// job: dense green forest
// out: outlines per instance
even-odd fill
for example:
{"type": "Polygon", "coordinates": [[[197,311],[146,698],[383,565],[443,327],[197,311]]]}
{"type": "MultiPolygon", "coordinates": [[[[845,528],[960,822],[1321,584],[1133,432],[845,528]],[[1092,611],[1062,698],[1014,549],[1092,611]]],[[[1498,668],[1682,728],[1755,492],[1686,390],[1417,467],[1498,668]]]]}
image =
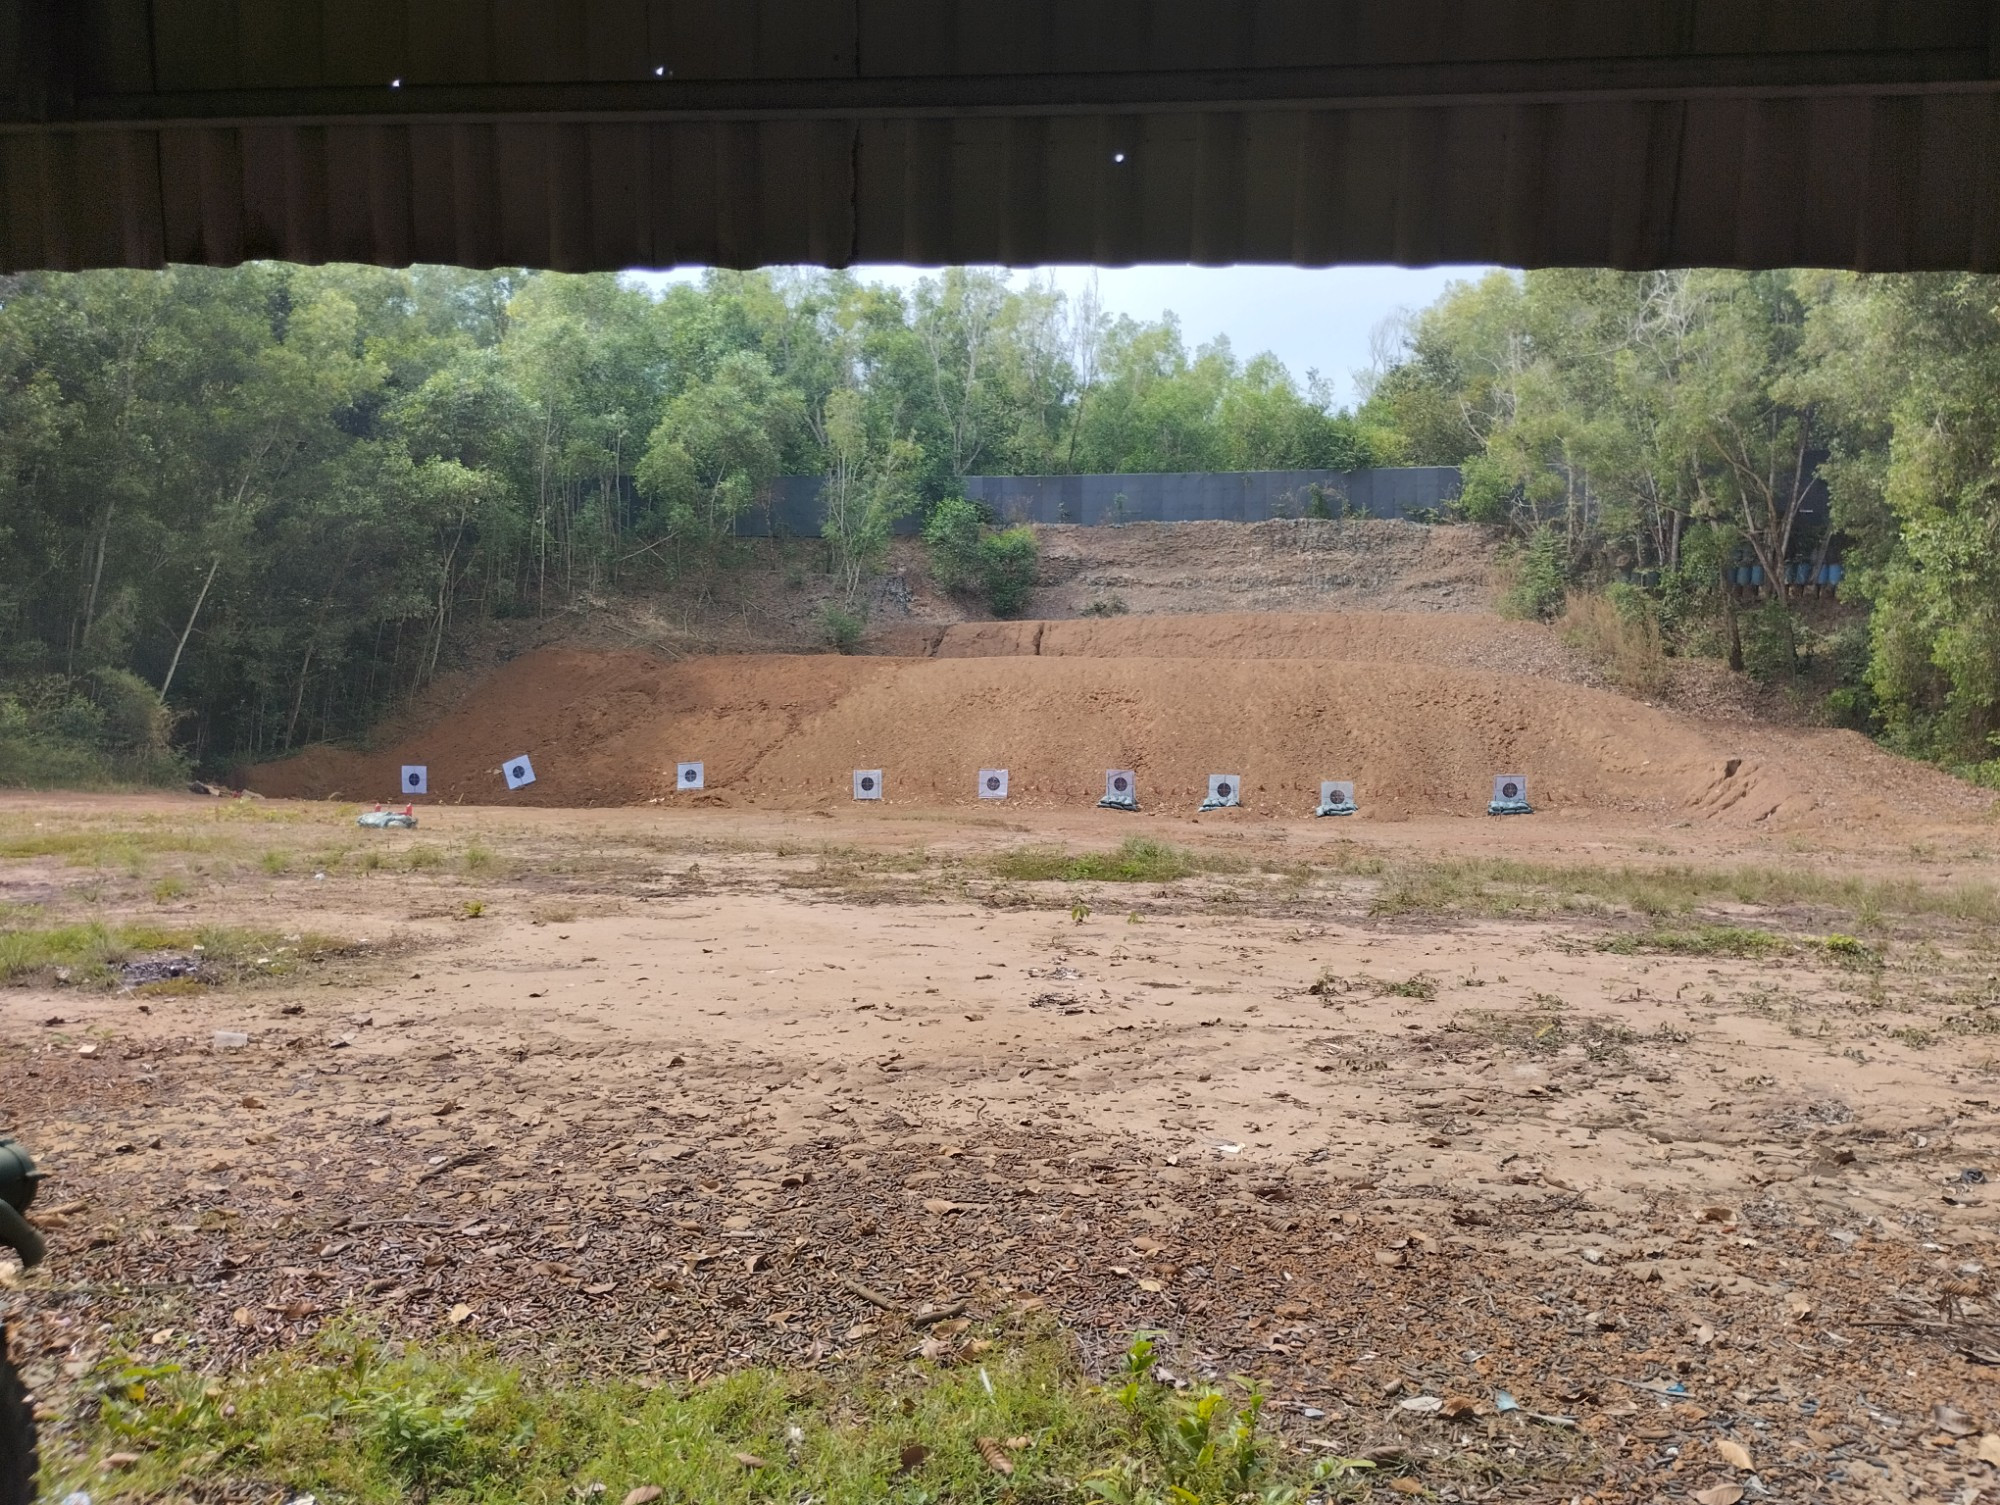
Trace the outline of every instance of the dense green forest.
{"type": "Polygon", "coordinates": [[[1577,586],[1603,587],[1628,631],[1671,652],[1725,656],[1783,695],[1809,685],[1827,719],[1876,733],[1891,745],[2000,786],[2000,294],[2000,279],[1967,275],[1858,276],[1840,273],[1683,271],[1649,274],[1551,271],[1462,283],[1409,322],[1401,358],[1378,378],[1361,415],[1372,446],[1388,461],[1463,464],[1465,516],[1505,525],[1520,543],[1514,605],[1554,617],[1577,586]],[[1836,548],[1842,557],[1841,602],[1854,610],[1829,615],[1781,586],[1789,566],[1814,566],[1836,548]],[[1723,585],[1725,567],[1758,566],[1766,583],[1749,603],[1723,585]],[[1831,510],[1816,527],[1807,502],[1817,481],[1826,486],[1831,510]]]}
{"type": "Polygon", "coordinates": [[[1175,323],[1112,319],[1041,284],[952,269],[904,293],[835,273],[716,274],[657,296],[612,277],[266,265],[0,278],[0,782],[162,777],[356,732],[449,664],[457,637],[484,618],[554,613],[733,564],[732,521],[780,473],[823,474],[830,511],[825,561],[849,607],[884,555],[892,518],[922,513],[945,575],[1017,605],[1033,567],[1031,540],[986,530],[956,500],[966,474],[1462,464],[1465,520],[1502,527],[1515,542],[1514,608],[1553,618],[1592,602],[1655,653],[1714,654],[1908,751],[1993,776],[2000,719],[1999,287],[1979,277],[1868,279],[1819,273],[1492,274],[1411,317],[1352,414],[1266,356],[1242,362],[1221,342],[1189,352],[1175,323]],[[1848,576],[1833,615],[1771,588],[1749,602],[1723,588],[1724,567],[1753,560],[1770,580],[1839,546],[1848,576]],[[1832,530],[1811,524],[1816,477],[1832,491],[1832,530]]]}

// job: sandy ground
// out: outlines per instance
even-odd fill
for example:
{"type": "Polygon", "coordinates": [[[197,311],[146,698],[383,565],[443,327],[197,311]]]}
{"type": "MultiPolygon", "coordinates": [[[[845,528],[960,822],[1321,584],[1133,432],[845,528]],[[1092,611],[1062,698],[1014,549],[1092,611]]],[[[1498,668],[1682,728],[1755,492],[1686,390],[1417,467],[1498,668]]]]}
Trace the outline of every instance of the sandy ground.
{"type": "Polygon", "coordinates": [[[1046,809],[425,809],[419,832],[363,833],[328,805],[21,797],[0,800],[0,834],[15,848],[71,833],[139,833],[138,854],[0,859],[1,917],[252,926],[319,958],[282,980],[192,992],[79,988],[39,973],[0,991],[0,1123],[47,1156],[52,1270],[19,1283],[24,1355],[61,1428],[64,1384],[105,1347],[107,1320],[218,1364],[299,1339],[346,1309],[412,1334],[457,1329],[586,1364],[681,1378],[756,1360],[831,1365],[927,1343],[947,1363],[964,1337],[899,1315],[963,1302],[972,1322],[1013,1306],[1045,1307],[1101,1362],[1140,1328],[1162,1329],[1175,1373],[1263,1378],[1296,1442],[1368,1450],[1461,1497],[1664,1499],[1731,1482],[1775,1498],[1972,1499],[1995,1481],[1981,1438],[2000,1429],[2000,1333],[1989,1293],[2000,1163],[2000,956],[1990,919],[2000,860],[1990,819],[1799,831],[1596,811],[1518,820],[1314,821],[1246,811],[1203,817],[1046,809]],[[1134,833],[1187,844],[1231,867],[1165,883],[1025,883],[995,873],[995,857],[1027,845],[1098,850],[1134,833]],[[1421,876],[1506,859],[1521,901],[1391,902],[1421,876]],[[1615,897],[1629,870],[1686,879],[1694,908],[1662,922],[1615,897]],[[1657,925],[1766,930],[1780,944],[1759,958],[1667,944],[1657,925]],[[1811,903],[1765,894],[1787,871],[1826,880],[1811,903]],[[1832,930],[1859,930],[1860,950],[1819,943],[1832,930]]]}

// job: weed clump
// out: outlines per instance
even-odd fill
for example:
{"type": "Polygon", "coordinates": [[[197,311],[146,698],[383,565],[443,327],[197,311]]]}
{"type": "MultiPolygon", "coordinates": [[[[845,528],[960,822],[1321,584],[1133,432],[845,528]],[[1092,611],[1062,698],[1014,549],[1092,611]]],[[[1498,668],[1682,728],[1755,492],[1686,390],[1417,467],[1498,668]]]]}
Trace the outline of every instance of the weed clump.
{"type": "Polygon", "coordinates": [[[1209,1387],[1183,1393],[1153,1377],[1153,1344],[1142,1338],[1127,1354],[1122,1385],[1107,1390],[1086,1380],[1059,1335],[1029,1331],[1007,1337],[977,1365],[890,1365],[831,1379],[815,1374],[754,1367],[684,1388],[587,1379],[545,1383],[479,1345],[391,1345],[351,1327],[339,1326],[222,1381],[176,1364],[108,1358],[92,1378],[102,1401],[47,1472],[52,1495],[102,1479],[106,1458],[125,1453],[120,1486],[141,1498],[282,1489],[354,1501],[611,1499],[657,1488],[665,1500],[712,1501],[1071,1500],[1080,1493],[1129,1505],[1230,1505],[1247,1498],[1274,1505],[1347,1496],[1371,1466],[1356,1459],[1301,1460],[1272,1444],[1254,1388],[1235,1398],[1209,1387]]]}
{"type": "Polygon", "coordinates": [[[1072,854],[1060,848],[1040,847],[1019,848],[998,854],[992,861],[992,869],[997,877],[1018,882],[1169,882],[1203,872],[1242,872],[1244,864],[1234,859],[1196,852],[1144,837],[1132,837],[1110,852],[1072,854]]]}

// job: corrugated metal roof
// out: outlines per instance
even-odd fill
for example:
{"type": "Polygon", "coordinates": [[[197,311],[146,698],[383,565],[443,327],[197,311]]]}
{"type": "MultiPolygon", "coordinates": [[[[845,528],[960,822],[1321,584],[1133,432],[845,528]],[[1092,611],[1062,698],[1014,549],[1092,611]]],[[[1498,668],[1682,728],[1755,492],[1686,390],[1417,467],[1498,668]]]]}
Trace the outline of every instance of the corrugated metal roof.
{"type": "Polygon", "coordinates": [[[1790,265],[2000,270],[1995,16],[1987,0],[824,0],[0,0],[0,263],[13,268],[287,259],[604,268],[799,262],[1501,262],[1518,265],[1790,265]]]}

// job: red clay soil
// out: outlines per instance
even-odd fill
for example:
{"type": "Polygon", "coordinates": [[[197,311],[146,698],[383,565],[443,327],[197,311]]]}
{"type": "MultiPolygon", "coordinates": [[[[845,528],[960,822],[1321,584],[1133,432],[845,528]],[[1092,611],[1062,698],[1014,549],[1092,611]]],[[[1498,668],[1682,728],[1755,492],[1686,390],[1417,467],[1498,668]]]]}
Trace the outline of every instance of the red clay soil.
{"type": "Polygon", "coordinates": [[[1545,668],[1540,628],[1485,619],[1354,614],[1317,617],[1236,616],[978,625],[949,629],[933,658],[748,655],[670,660],[630,653],[546,649],[508,663],[433,725],[372,754],[323,747],[250,771],[248,787],[272,797],[394,798],[400,763],[427,763],[433,801],[581,806],[634,804],[667,797],[783,809],[846,803],[852,769],[881,767],[889,803],[971,806],[979,767],[1008,767],[1014,804],[1075,805],[1096,799],[1107,766],[1137,769],[1142,804],[1193,809],[1213,771],[1242,775],[1247,806],[1268,814],[1310,812],[1322,778],[1354,778],[1364,819],[1483,811],[1494,773],[1524,773],[1537,807],[1779,824],[1952,819],[1983,810],[1991,799],[1934,770],[1897,760],[1853,733],[1705,725],[1611,692],[1529,674],[1450,666],[1454,657],[1545,668]],[[674,796],[674,764],[681,759],[705,762],[708,793],[674,796]],[[498,769],[505,758],[531,755],[538,782],[509,795],[498,769]]]}

